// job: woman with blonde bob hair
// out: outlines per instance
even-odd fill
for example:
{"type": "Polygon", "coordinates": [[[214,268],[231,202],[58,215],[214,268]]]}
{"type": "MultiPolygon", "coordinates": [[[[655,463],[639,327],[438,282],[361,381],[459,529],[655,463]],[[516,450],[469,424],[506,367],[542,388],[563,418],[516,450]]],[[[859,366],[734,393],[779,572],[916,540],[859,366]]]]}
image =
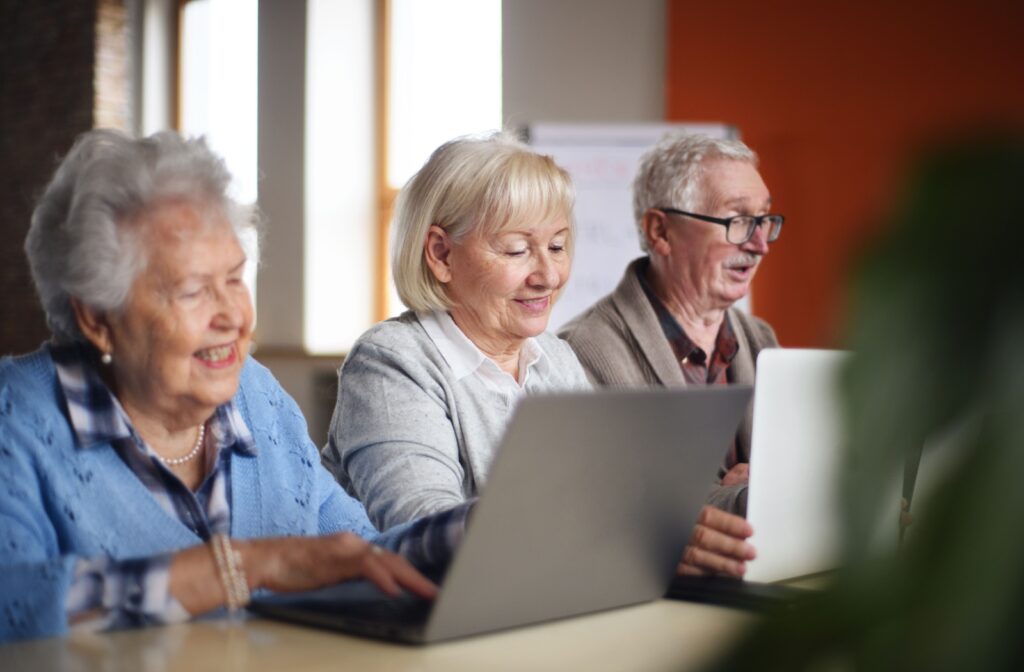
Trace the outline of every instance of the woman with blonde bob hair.
{"type": "Polygon", "coordinates": [[[569,275],[574,192],[570,177],[548,157],[540,155],[506,134],[454,139],[438,148],[399,194],[394,224],[393,273],[399,295],[410,311],[373,327],[356,342],[340,372],[340,389],[324,461],[348,491],[365,502],[372,519],[385,528],[416,517],[418,512],[445,510],[474,496],[487,474],[514,398],[525,393],[589,388],[586,376],[567,344],[545,332],[553,301],[569,275]]]}
{"type": "Polygon", "coordinates": [[[423,168],[404,188],[397,199],[393,243],[393,276],[399,296],[405,305],[415,311],[448,310],[454,305],[444,286],[428,265],[422,245],[433,225],[443,229],[452,242],[461,242],[472,232],[488,235],[531,221],[552,222],[561,218],[566,229],[560,240],[568,259],[574,232],[571,218],[575,194],[570,176],[549,157],[537,154],[505,133],[484,138],[461,138],[446,143],[437,149],[423,168]]]}
{"type": "MultiPolygon", "coordinates": [[[[362,501],[375,525],[382,529],[471,502],[484,483],[516,399],[527,394],[591,389],[585,373],[569,346],[546,330],[552,306],[569,276],[573,238],[572,213],[574,190],[568,174],[551,160],[504,133],[455,139],[439,147],[399,194],[394,222],[393,273],[400,298],[411,309],[370,329],[355,343],[339,373],[339,393],[323,461],[349,493],[362,501]]],[[[745,521],[720,511],[706,510],[688,555],[691,570],[742,573],[742,561],[753,554],[744,540],[745,521]]]]}

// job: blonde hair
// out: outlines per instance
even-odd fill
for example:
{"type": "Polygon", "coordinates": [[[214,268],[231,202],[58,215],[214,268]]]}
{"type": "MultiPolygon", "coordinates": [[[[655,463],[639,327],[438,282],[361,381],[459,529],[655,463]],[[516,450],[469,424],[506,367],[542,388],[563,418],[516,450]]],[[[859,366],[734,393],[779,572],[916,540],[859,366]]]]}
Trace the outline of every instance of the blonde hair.
{"type": "Polygon", "coordinates": [[[521,222],[549,222],[564,216],[571,227],[566,245],[571,254],[574,229],[571,217],[575,194],[570,176],[548,156],[538,154],[523,143],[503,132],[481,137],[462,137],[447,142],[434,151],[426,163],[404,186],[397,199],[393,225],[392,272],[398,294],[404,304],[415,311],[444,310],[452,307],[443,285],[435,277],[426,263],[424,246],[430,227],[435,224],[445,230],[454,243],[475,231],[485,234],[495,233],[521,222]]]}

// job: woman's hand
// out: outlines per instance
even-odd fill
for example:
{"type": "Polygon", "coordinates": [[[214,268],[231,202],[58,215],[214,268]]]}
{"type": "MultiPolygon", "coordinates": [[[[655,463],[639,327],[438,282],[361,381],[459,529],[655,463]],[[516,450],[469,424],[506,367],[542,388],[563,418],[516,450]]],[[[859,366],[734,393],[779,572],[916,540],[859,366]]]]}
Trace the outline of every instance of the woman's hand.
{"type": "MultiPolygon", "coordinates": [[[[417,571],[405,558],[374,546],[353,533],[338,533],[334,535],[306,537],[284,537],[248,540],[231,540],[232,546],[239,553],[250,590],[264,588],[279,592],[292,592],[313,589],[357,578],[365,578],[389,595],[397,596],[404,589],[424,598],[434,598],[437,587],[417,571]]],[[[196,546],[175,554],[170,567],[170,592],[191,615],[198,615],[226,604],[227,597],[210,546],[196,546]]]]}
{"type": "Polygon", "coordinates": [[[754,547],[746,541],[753,533],[753,529],[744,518],[710,506],[704,506],[689,543],[677,568],[679,575],[696,575],[719,574],[737,577],[742,577],[746,569],[746,561],[754,559],[757,555],[754,547]]]}
{"type": "Polygon", "coordinates": [[[296,537],[261,539],[244,542],[234,542],[242,556],[245,569],[253,588],[266,588],[279,593],[306,590],[358,578],[367,579],[387,594],[397,596],[405,589],[424,598],[433,598],[436,594],[436,586],[422,575],[404,558],[373,545],[353,533],[339,533],[317,537],[296,537]]]}

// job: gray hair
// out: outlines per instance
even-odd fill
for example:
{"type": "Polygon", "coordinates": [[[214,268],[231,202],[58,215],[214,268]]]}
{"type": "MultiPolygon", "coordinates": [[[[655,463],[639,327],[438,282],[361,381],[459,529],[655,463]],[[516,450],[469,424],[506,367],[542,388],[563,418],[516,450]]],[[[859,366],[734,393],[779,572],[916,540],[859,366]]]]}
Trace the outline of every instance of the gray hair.
{"type": "Polygon", "coordinates": [[[521,222],[549,222],[560,216],[566,217],[571,231],[566,244],[571,253],[573,235],[572,212],[575,194],[570,176],[551,157],[538,154],[523,143],[504,133],[495,133],[487,136],[458,138],[441,145],[403,188],[396,201],[392,245],[393,278],[400,298],[409,308],[420,311],[449,309],[451,305],[443,286],[434,276],[426,262],[424,246],[430,227],[435,224],[445,230],[453,241],[457,242],[473,231],[496,232],[521,222]]]}
{"type": "Polygon", "coordinates": [[[84,341],[71,306],[71,298],[100,311],[117,311],[125,305],[136,277],[147,265],[146,251],[140,243],[141,226],[147,221],[139,216],[154,206],[169,201],[184,201],[215,208],[227,218],[241,241],[260,224],[256,207],[240,205],[226,194],[232,179],[223,160],[210,150],[203,139],[184,139],[169,130],[138,140],[116,130],[98,129],[82,134],[57,169],[34,210],[25,246],[33,280],[55,342],[84,341]]]}
{"type": "Polygon", "coordinates": [[[633,205],[635,221],[642,251],[649,252],[642,224],[643,215],[649,208],[670,207],[695,212],[704,207],[705,198],[703,180],[707,161],[720,158],[748,162],[757,166],[757,155],[741,141],[715,138],[706,135],[681,132],[670,132],[664,136],[641,157],[638,171],[633,184],[633,205]]]}

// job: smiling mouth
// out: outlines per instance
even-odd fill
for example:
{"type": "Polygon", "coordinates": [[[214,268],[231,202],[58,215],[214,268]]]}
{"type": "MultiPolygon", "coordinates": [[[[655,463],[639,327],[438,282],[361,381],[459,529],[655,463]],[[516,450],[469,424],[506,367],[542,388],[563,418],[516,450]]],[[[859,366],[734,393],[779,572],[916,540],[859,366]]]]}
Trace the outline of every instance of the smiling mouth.
{"type": "Polygon", "coordinates": [[[546,309],[550,304],[550,295],[533,299],[515,299],[515,301],[531,311],[541,311],[546,309]]]}
{"type": "Polygon", "coordinates": [[[196,352],[193,356],[209,367],[216,368],[227,366],[235,361],[235,347],[233,343],[226,345],[204,349],[196,352]]]}

